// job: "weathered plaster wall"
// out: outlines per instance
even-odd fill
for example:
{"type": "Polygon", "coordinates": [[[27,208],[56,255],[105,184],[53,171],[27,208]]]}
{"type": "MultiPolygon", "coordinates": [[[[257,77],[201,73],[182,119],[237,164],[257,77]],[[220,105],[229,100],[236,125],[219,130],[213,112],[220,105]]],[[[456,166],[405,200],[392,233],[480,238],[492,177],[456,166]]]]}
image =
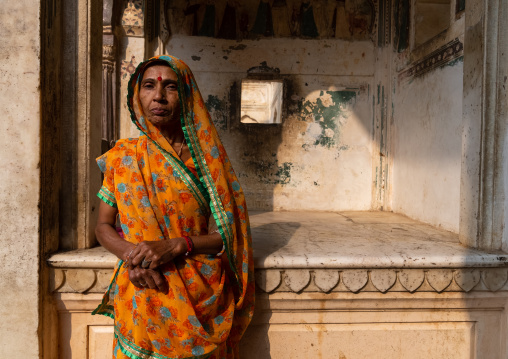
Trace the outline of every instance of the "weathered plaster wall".
{"type": "MultiPolygon", "coordinates": [[[[279,39],[244,40],[240,42],[202,37],[173,36],[167,45],[167,52],[184,60],[192,68],[204,98],[249,200],[250,208],[261,209],[366,210],[371,207],[373,113],[371,95],[375,63],[375,45],[369,41],[352,42],[334,39],[319,40],[279,39]],[[259,66],[265,60],[268,66],[279,68],[285,83],[283,125],[241,125],[239,118],[239,85],[250,67],[259,66]]],[[[125,127],[126,120],[121,120],[121,136],[138,136],[132,125],[125,127]]]]}
{"type": "Polygon", "coordinates": [[[459,202],[460,186],[462,126],[462,89],[463,67],[461,58],[441,68],[437,68],[423,76],[404,81],[397,86],[394,104],[393,147],[392,209],[416,219],[457,232],[459,224],[459,202]]]}
{"type": "Polygon", "coordinates": [[[0,278],[0,286],[3,290],[0,299],[0,358],[37,358],[39,354],[38,328],[39,324],[39,202],[40,180],[39,164],[40,158],[40,95],[39,91],[40,75],[40,30],[39,13],[40,5],[38,1],[20,0],[19,1],[3,2],[0,11],[0,91],[0,99],[2,111],[3,130],[0,134],[0,149],[3,170],[0,175],[0,262],[2,266],[2,274],[0,278]]]}

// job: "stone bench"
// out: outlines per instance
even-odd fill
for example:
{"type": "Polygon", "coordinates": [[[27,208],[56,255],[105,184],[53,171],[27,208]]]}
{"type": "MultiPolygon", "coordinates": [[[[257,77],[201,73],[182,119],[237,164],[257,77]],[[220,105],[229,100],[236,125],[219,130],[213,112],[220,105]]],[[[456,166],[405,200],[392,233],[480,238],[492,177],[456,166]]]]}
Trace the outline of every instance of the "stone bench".
{"type": "MultiPolygon", "coordinates": [[[[257,299],[255,316],[242,343],[242,358],[343,358],[423,358],[505,358],[508,352],[506,342],[508,286],[508,255],[499,252],[489,253],[464,247],[459,242],[458,235],[388,212],[253,212],[250,217],[253,237],[257,299]],[[351,344],[354,339],[365,346],[351,344]]],[[[89,316],[109,283],[116,257],[101,247],[54,254],[48,261],[52,268],[51,287],[58,304],[62,326],[72,328],[72,335],[61,337],[67,343],[62,350],[88,351],[90,358],[102,358],[100,351],[94,354],[94,349],[108,344],[112,337],[111,319],[89,316]]]]}

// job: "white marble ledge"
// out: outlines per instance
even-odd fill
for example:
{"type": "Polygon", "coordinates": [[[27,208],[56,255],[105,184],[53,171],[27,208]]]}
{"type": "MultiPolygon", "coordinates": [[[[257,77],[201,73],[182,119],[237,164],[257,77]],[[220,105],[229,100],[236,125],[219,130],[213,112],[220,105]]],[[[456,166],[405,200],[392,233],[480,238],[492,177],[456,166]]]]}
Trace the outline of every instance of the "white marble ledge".
{"type": "MultiPolygon", "coordinates": [[[[388,212],[364,212],[250,212],[254,251],[255,267],[259,269],[327,269],[436,268],[473,268],[508,267],[508,253],[489,253],[460,246],[458,235],[410,219],[404,216],[388,212]]],[[[113,268],[117,258],[101,247],[91,249],[70,251],[54,254],[48,260],[49,265],[56,268],[113,268]]]]}
{"type": "Polygon", "coordinates": [[[49,265],[56,268],[82,268],[105,269],[113,269],[118,259],[116,256],[109,252],[104,247],[94,247],[96,248],[74,250],[65,252],[61,252],[51,255],[48,261],[49,265]]]}

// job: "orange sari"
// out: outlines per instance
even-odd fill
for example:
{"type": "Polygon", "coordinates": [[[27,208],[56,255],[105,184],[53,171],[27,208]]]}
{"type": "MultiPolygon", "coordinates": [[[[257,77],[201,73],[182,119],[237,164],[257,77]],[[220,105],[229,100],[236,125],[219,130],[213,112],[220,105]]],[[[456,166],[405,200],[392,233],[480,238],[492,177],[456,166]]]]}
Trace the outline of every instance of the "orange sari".
{"type": "Polygon", "coordinates": [[[140,64],[130,80],[128,101],[132,120],[141,132],[140,138],[119,140],[113,149],[96,160],[104,175],[104,183],[98,194],[103,201],[118,208],[122,229],[126,240],[134,243],[208,234],[209,225],[216,226],[225,245],[222,256],[197,254],[179,257],[163,266],[161,270],[169,284],[169,294],[164,294],[151,289],[138,289],[129,280],[127,270],[122,261],[118,262],[112,281],[101,304],[92,314],[105,314],[115,319],[115,335],[113,358],[149,359],[190,358],[238,358],[238,343],[253,314],[254,290],[252,251],[248,216],[243,192],[209,115],[190,69],[180,60],[170,56],[160,56],[140,64]],[[177,75],[181,108],[181,124],[192,158],[184,164],[155,126],[144,119],[138,97],[140,76],[147,63],[156,59],[166,61],[177,75]]]}

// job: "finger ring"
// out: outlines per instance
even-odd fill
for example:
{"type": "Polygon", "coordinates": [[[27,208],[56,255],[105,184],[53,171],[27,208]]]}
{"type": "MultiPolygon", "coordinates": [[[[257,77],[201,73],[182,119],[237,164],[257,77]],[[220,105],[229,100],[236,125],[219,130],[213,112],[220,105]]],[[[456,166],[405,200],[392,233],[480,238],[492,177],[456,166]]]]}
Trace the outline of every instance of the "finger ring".
{"type": "Polygon", "coordinates": [[[146,261],[144,258],[141,265],[142,268],[148,268],[150,266],[151,262],[152,261],[146,261]]]}

